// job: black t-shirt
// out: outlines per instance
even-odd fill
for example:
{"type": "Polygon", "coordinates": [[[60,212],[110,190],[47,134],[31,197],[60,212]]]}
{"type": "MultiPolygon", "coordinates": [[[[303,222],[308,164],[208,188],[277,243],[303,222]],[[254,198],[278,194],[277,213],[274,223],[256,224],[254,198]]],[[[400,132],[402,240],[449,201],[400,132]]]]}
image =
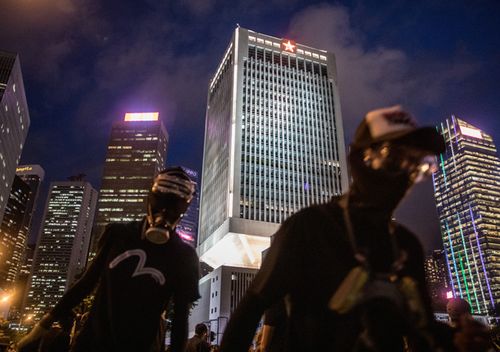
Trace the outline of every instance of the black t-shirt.
{"type": "MultiPolygon", "coordinates": [[[[350,351],[361,331],[360,317],[354,312],[340,316],[328,308],[328,302],[344,278],[358,263],[354,258],[354,253],[346,231],[341,208],[338,203],[338,198],[329,203],[306,208],[293,215],[282,224],[258,273],[241,304],[237,309],[227,327],[222,345],[224,351],[245,351],[255,328],[253,322],[266,309],[286,296],[290,304],[290,314],[288,324],[286,345],[289,351],[350,351]]],[[[370,261],[374,270],[385,272],[389,271],[395,259],[387,221],[379,217],[373,212],[353,207],[350,212],[351,220],[359,247],[370,247],[370,261]]],[[[409,230],[397,224],[393,234],[400,249],[406,252],[407,258],[400,275],[413,277],[418,284],[419,293],[425,307],[429,321],[433,321],[428,293],[426,287],[423,260],[423,251],[419,241],[409,230]]]]}
{"type": "Polygon", "coordinates": [[[160,347],[157,339],[161,313],[165,310],[169,300],[181,297],[183,301],[193,302],[199,298],[198,286],[199,272],[199,262],[194,249],[181,241],[177,234],[173,234],[167,244],[157,245],[141,238],[142,222],[133,222],[126,224],[113,224],[108,226],[101,238],[98,254],[84,275],[64,296],[52,311],[53,316],[57,318],[62,316],[71,309],[98,284],[93,304],[88,318],[77,339],[72,351],[157,351],[160,347]]]}

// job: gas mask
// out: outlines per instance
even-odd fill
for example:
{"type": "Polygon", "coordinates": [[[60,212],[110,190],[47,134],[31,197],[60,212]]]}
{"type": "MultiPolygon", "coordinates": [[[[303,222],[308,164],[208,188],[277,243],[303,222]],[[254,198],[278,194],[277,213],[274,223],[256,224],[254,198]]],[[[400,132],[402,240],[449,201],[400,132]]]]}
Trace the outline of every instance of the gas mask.
{"type": "Polygon", "coordinates": [[[169,240],[171,234],[187,209],[195,193],[195,185],[181,168],[171,168],[159,174],[155,179],[151,190],[148,196],[148,208],[146,228],[144,232],[144,237],[154,244],[164,244],[169,240]]]}
{"type": "Polygon", "coordinates": [[[353,181],[352,190],[362,203],[392,211],[405,195],[412,185],[423,180],[437,170],[436,158],[429,152],[395,143],[384,142],[361,150],[351,151],[349,158],[353,181]]]}

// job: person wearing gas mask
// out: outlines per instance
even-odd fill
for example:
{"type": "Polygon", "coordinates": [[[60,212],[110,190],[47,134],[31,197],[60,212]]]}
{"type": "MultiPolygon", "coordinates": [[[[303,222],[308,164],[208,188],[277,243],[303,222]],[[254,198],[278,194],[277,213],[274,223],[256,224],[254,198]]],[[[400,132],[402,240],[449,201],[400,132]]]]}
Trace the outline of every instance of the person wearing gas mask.
{"type": "Polygon", "coordinates": [[[172,323],[171,344],[173,352],[183,352],[187,337],[187,318],[191,303],[198,299],[199,262],[195,250],[181,240],[175,230],[177,224],[187,209],[195,192],[195,185],[181,167],[165,169],[155,178],[147,200],[147,215],[143,220],[123,224],[115,223],[108,225],[100,239],[98,252],[82,277],[68,290],[57,304],[19,344],[19,348],[38,338],[45,333],[52,324],[66,315],[88,295],[95,291],[94,301],[85,324],[76,338],[71,351],[163,351],[164,347],[158,339],[161,315],[169,303],[173,299],[174,318],[172,323]]]}
{"type": "Polygon", "coordinates": [[[247,351],[256,327],[264,311],[286,297],[287,327],[284,351],[438,351],[457,350],[450,340],[437,337],[444,328],[435,326],[429,296],[426,290],[422,247],[417,237],[406,228],[392,220],[394,210],[413,184],[432,174],[436,169],[436,157],[446,149],[443,140],[434,127],[418,128],[411,116],[398,105],[369,112],[358,127],[350,147],[349,158],[352,183],[348,193],[327,203],[304,208],[287,219],[280,227],[259,272],[228,323],[221,345],[221,352],[247,351]]]}

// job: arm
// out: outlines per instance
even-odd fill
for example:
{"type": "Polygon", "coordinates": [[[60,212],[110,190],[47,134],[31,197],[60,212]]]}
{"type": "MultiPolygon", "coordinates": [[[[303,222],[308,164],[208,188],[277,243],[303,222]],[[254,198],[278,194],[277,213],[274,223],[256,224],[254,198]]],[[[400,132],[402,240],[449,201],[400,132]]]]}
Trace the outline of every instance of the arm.
{"type": "Polygon", "coordinates": [[[21,339],[18,344],[19,351],[23,348],[46,335],[53,323],[66,314],[86,296],[91,292],[98,280],[101,269],[104,264],[109,247],[110,226],[108,226],[102,236],[99,242],[99,252],[93,261],[83,275],[63,296],[50,313],[46,314],[34,327],[31,332],[21,339]]]}
{"type": "Polygon", "coordinates": [[[96,286],[106,260],[111,244],[112,225],[106,226],[106,228],[99,241],[98,247],[99,249],[97,254],[86,270],[81,278],[71,287],[66,292],[49,314],[55,320],[59,319],[72,309],[88,295],[89,295],[96,286]]]}
{"type": "Polygon", "coordinates": [[[174,313],[172,325],[171,344],[172,352],[180,352],[184,351],[187,339],[188,331],[188,324],[187,326],[189,311],[190,303],[187,299],[182,299],[176,298],[174,305],[174,313]]]}
{"type": "Polygon", "coordinates": [[[189,310],[193,302],[200,298],[198,286],[199,274],[199,261],[197,256],[193,249],[189,248],[189,250],[182,259],[180,266],[185,271],[180,271],[178,284],[174,292],[174,306],[173,304],[174,314],[172,324],[171,342],[172,352],[183,352],[186,344],[188,332],[188,323],[189,310]]]}
{"type": "Polygon", "coordinates": [[[296,216],[293,216],[284,222],[277,233],[268,253],[257,275],[243,298],[232,315],[227,327],[226,327],[221,345],[221,352],[247,351],[255,332],[256,327],[265,310],[280,299],[282,299],[290,290],[294,281],[293,276],[298,272],[294,266],[296,262],[295,258],[295,254],[298,248],[297,238],[300,234],[297,234],[296,216]]]}

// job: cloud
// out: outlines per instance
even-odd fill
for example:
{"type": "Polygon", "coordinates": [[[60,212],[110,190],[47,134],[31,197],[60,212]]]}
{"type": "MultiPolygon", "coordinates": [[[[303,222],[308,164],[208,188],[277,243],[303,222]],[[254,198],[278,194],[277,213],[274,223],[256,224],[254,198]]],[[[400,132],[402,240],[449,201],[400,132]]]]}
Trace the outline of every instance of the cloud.
{"type": "Polygon", "coordinates": [[[184,0],[183,3],[189,10],[191,13],[197,16],[202,16],[206,15],[213,10],[216,1],[214,0],[184,0]]]}
{"type": "Polygon", "coordinates": [[[460,82],[474,73],[478,67],[477,63],[457,60],[449,62],[430,59],[413,58],[400,48],[367,45],[363,34],[357,31],[350,18],[350,14],[347,8],[336,5],[323,4],[307,8],[296,14],[291,21],[289,30],[290,36],[302,43],[327,50],[334,53],[336,57],[342,111],[348,139],[364,114],[371,109],[397,103],[401,103],[413,111],[420,110],[437,105],[451,84],[460,82]]]}

